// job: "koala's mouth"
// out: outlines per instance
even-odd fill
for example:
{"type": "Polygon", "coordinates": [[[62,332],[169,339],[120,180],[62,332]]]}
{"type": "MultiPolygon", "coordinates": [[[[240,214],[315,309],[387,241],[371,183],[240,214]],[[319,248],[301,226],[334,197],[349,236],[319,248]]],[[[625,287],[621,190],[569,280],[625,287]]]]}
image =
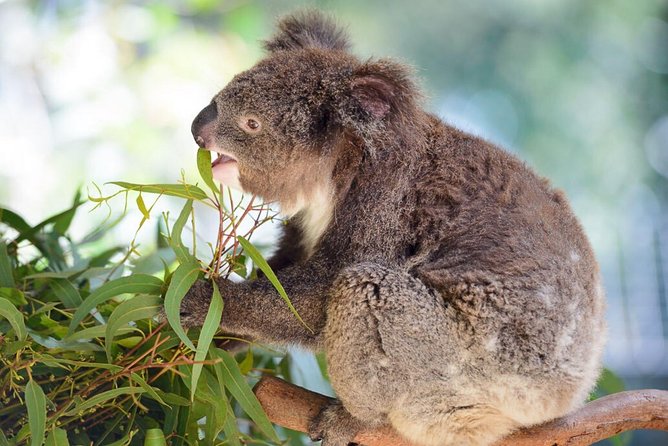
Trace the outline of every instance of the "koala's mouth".
{"type": "Polygon", "coordinates": [[[216,151],[218,156],[212,163],[212,170],[213,178],[215,179],[224,185],[237,189],[241,189],[238,164],[237,159],[230,155],[216,151]]]}
{"type": "Polygon", "coordinates": [[[212,162],[212,168],[213,168],[218,165],[229,163],[236,163],[237,161],[235,158],[229,155],[222,153],[218,153],[218,157],[212,162]]]}

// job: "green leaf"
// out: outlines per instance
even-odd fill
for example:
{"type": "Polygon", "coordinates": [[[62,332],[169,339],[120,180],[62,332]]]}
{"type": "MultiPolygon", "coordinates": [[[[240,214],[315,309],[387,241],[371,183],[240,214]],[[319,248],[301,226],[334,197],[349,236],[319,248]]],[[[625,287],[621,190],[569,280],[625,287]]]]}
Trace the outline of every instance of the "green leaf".
{"type": "Polygon", "coordinates": [[[54,349],[74,351],[102,351],[103,349],[97,344],[86,342],[70,342],[62,340],[49,336],[42,336],[34,331],[30,331],[29,335],[33,340],[36,343],[48,349],[54,349]]]}
{"type": "Polygon", "coordinates": [[[291,312],[292,312],[302,325],[312,333],[314,332],[303,320],[294,307],[279,280],[269,265],[259,252],[248,240],[241,236],[236,237],[247,255],[252,259],[255,264],[265,275],[286,303],[291,312]]]}
{"type": "Polygon", "coordinates": [[[137,387],[122,387],[103,392],[95,395],[81,402],[71,409],[64,413],[65,416],[72,416],[87,410],[122,395],[125,396],[133,394],[141,394],[146,392],[143,388],[137,387]]]}
{"type": "Polygon", "coordinates": [[[229,401],[226,398],[224,402],[226,407],[225,412],[224,425],[223,429],[228,444],[232,446],[241,446],[241,442],[239,440],[241,434],[240,434],[232,408],[229,401]]]}
{"type": "Polygon", "coordinates": [[[32,230],[32,228],[22,217],[10,210],[5,208],[0,208],[0,221],[1,221],[18,232],[20,233],[27,232],[32,230]]]}
{"type": "Polygon", "coordinates": [[[56,428],[50,432],[46,439],[45,446],[69,446],[69,443],[66,431],[60,428],[56,428]]]}
{"type": "Polygon", "coordinates": [[[74,276],[83,272],[87,270],[87,268],[75,268],[58,271],[47,271],[28,275],[23,278],[28,279],[35,279],[64,278],[68,278],[74,276]]]}
{"type": "Polygon", "coordinates": [[[55,247],[49,245],[49,242],[57,242],[58,238],[56,233],[52,240],[46,240],[36,235],[41,229],[50,224],[55,223],[59,228],[63,228],[63,223],[69,218],[71,218],[71,213],[86,201],[80,201],[74,203],[70,208],[62,212],[52,216],[32,227],[25,222],[20,216],[6,209],[2,209],[2,220],[19,231],[19,235],[14,241],[16,244],[25,239],[29,240],[39,251],[49,259],[56,262],[60,267],[63,259],[60,257],[60,253],[54,253],[52,248],[55,247]]]}
{"type": "Polygon", "coordinates": [[[156,391],[156,389],[151,386],[139,375],[133,371],[131,374],[131,379],[136,382],[139,386],[145,390],[148,396],[149,396],[158,402],[163,405],[168,406],[168,405],[159,395],[156,391]]]}
{"type": "Polygon", "coordinates": [[[77,308],[82,303],[82,299],[77,289],[68,279],[60,278],[51,281],[49,284],[54,293],[67,309],[77,308]]]}
{"type": "Polygon", "coordinates": [[[322,376],[325,380],[329,380],[328,369],[327,363],[326,356],[324,352],[320,352],[315,355],[316,360],[322,376]]]}
{"type": "Polygon", "coordinates": [[[13,276],[10,258],[7,250],[7,246],[4,240],[0,240],[0,287],[15,287],[14,277],[13,276]]]}
{"type": "Polygon", "coordinates": [[[233,272],[244,278],[247,278],[248,272],[246,266],[246,256],[242,255],[237,255],[232,258],[231,268],[233,272]]]}
{"type": "Polygon", "coordinates": [[[604,368],[599,379],[597,384],[596,393],[599,397],[619,392],[625,390],[625,386],[623,380],[609,369],[608,368],[604,368]]]}
{"type": "Polygon", "coordinates": [[[119,278],[106,283],[89,295],[76,310],[70,323],[68,332],[71,336],[79,323],[98,305],[112,298],[125,293],[141,293],[159,295],[164,282],[156,277],[145,274],[132,274],[134,275],[119,278]]]}
{"type": "Polygon", "coordinates": [[[59,234],[65,234],[69,228],[73,219],[77,209],[84,202],[81,199],[81,194],[80,190],[77,190],[74,197],[73,202],[73,206],[68,210],[58,216],[54,221],[54,230],[59,234]]]}
{"type": "Polygon", "coordinates": [[[165,403],[169,406],[190,406],[192,401],[179,395],[173,393],[165,392],[159,389],[155,389],[157,393],[165,403]]]}
{"type": "Polygon", "coordinates": [[[53,221],[54,225],[53,228],[56,233],[63,235],[66,233],[70,226],[76,212],[77,208],[72,208],[57,216],[57,218],[53,221]]]}
{"type": "Polygon", "coordinates": [[[218,186],[214,183],[212,174],[211,157],[211,151],[205,149],[199,148],[197,155],[197,167],[200,175],[204,181],[207,186],[211,189],[214,194],[220,195],[220,190],[218,186]]]}
{"type": "Polygon", "coordinates": [[[5,356],[10,356],[15,354],[21,350],[31,346],[31,343],[28,341],[13,341],[9,342],[4,342],[0,350],[5,356]]]}
{"type": "Polygon", "coordinates": [[[57,364],[71,365],[81,367],[97,368],[109,370],[114,373],[120,372],[124,367],[112,364],[92,362],[71,360],[69,359],[57,358],[47,354],[42,353],[37,357],[39,361],[49,366],[50,367],[54,367],[54,364],[59,365],[57,364]]]}
{"type": "Polygon", "coordinates": [[[253,366],[253,359],[254,361],[253,355],[252,348],[249,346],[243,361],[239,364],[240,371],[244,375],[248,374],[251,370],[253,366]]]}
{"type": "Polygon", "coordinates": [[[31,446],[40,446],[44,443],[46,423],[46,398],[44,393],[40,386],[31,379],[26,386],[25,391],[25,401],[27,408],[31,439],[31,446]]]}
{"type": "MultiPolygon", "coordinates": [[[[0,430],[0,446],[11,446],[9,442],[4,433],[0,430]]],[[[1,208],[0,210],[1,212],[1,208]]]]}
{"type": "Polygon", "coordinates": [[[150,296],[140,295],[131,299],[124,301],[114,309],[107,322],[105,336],[105,348],[108,361],[112,363],[111,349],[117,330],[132,321],[150,318],[158,314],[161,306],[161,299],[157,296],[150,296]]]}
{"type": "Polygon", "coordinates": [[[181,264],[175,271],[173,275],[168,289],[165,296],[164,307],[168,322],[181,341],[192,350],[197,350],[192,342],[187,336],[180,322],[180,308],[181,302],[188,291],[198,278],[200,271],[198,263],[193,261],[181,264]]]}
{"type": "MultiPolygon", "coordinates": [[[[199,362],[205,359],[213,338],[219,327],[223,309],[223,301],[219,290],[215,280],[212,280],[213,289],[213,293],[206,317],[199,336],[197,346],[196,353],[194,358],[195,362],[199,362]]],[[[195,390],[202,370],[203,364],[199,363],[195,363],[192,370],[191,393],[191,400],[194,400],[195,390]]]]}
{"type": "MultiPolygon", "coordinates": [[[[213,445],[219,433],[224,430],[226,422],[230,417],[236,431],[236,427],[234,414],[229,407],[229,403],[223,382],[223,373],[218,369],[215,374],[210,373],[209,368],[205,368],[203,372],[203,376],[197,391],[196,398],[193,404],[197,404],[200,402],[206,406],[206,422],[204,427],[205,445],[213,445]]],[[[238,439],[238,432],[233,438],[238,439]]]]}
{"type": "Polygon", "coordinates": [[[0,297],[4,298],[8,300],[13,304],[17,306],[26,305],[27,301],[23,292],[15,288],[5,287],[0,287],[0,297]]]}
{"type": "Polygon", "coordinates": [[[166,446],[166,440],[164,434],[162,430],[157,428],[147,429],[144,442],[144,446],[166,446]]]}
{"type": "Polygon", "coordinates": [[[240,371],[237,363],[229,353],[223,350],[216,348],[211,349],[214,356],[222,360],[221,362],[215,364],[214,367],[219,369],[224,379],[222,380],[226,387],[237,401],[241,407],[257,425],[259,429],[273,441],[279,442],[278,437],[260,404],[240,371]]]}
{"type": "Polygon", "coordinates": [[[194,185],[188,184],[144,184],[146,185],[124,182],[112,182],[110,183],[128,190],[137,191],[148,193],[154,193],[184,198],[193,199],[200,201],[206,200],[208,197],[202,189],[194,185]]]}
{"type": "Polygon", "coordinates": [[[11,302],[4,298],[0,298],[0,316],[6,318],[14,330],[18,340],[23,341],[27,340],[27,332],[23,316],[11,302]]]}
{"type": "MultiPolygon", "coordinates": [[[[142,336],[131,336],[126,338],[118,339],[116,342],[116,344],[123,346],[121,347],[132,348],[134,347],[145,338],[142,336]]],[[[118,332],[124,328],[123,326],[121,329],[117,330],[116,334],[114,335],[118,336],[121,334],[118,332]]]]}
{"type": "Polygon", "coordinates": [[[174,224],[171,235],[170,241],[170,245],[174,252],[180,264],[188,263],[196,260],[182,243],[181,235],[184,227],[192,211],[193,200],[187,200],[178,217],[174,224]]]}
{"type": "Polygon", "coordinates": [[[103,267],[107,265],[110,261],[113,256],[119,253],[124,251],[124,248],[119,247],[115,247],[106,250],[102,252],[94,257],[90,259],[89,264],[92,267],[103,267]]]}
{"type": "MultiPolygon", "coordinates": [[[[64,338],[63,341],[68,342],[72,342],[84,340],[91,340],[95,338],[103,338],[106,336],[106,332],[107,324],[103,325],[98,325],[87,328],[76,332],[64,338]]],[[[124,335],[134,331],[137,329],[130,327],[120,327],[115,333],[116,336],[124,335]]]]}
{"type": "Polygon", "coordinates": [[[105,445],[106,446],[127,446],[131,443],[132,439],[134,436],[138,431],[137,429],[134,429],[124,436],[124,437],[119,440],[105,445]]]}
{"type": "Polygon", "coordinates": [[[145,219],[150,219],[150,215],[142,197],[141,192],[137,197],[136,201],[138,208],[142,214],[145,219]]]}

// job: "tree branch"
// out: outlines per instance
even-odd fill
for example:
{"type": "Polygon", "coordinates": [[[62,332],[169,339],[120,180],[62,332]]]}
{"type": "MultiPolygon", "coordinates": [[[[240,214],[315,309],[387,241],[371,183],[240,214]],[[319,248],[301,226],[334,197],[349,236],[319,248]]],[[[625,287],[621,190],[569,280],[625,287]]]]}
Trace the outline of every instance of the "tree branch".
{"type": "MultiPolygon", "coordinates": [[[[621,392],[600,398],[561,418],[534,427],[521,429],[495,444],[495,446],[573,446],[588,445],[627,430],[640,429],[651,429],[668,430],[668,391],[650,389],[621,392]]],[[[253,390],[271,421],[286,428],[306,432],[309,420],[313,418],[331,398],[305,389],[274,377],[262,377],[253,390]]],[[[367,446],[415,446],[388,426],[382,428],[359,433],[355,438],[355,442],[367,446]]]]}

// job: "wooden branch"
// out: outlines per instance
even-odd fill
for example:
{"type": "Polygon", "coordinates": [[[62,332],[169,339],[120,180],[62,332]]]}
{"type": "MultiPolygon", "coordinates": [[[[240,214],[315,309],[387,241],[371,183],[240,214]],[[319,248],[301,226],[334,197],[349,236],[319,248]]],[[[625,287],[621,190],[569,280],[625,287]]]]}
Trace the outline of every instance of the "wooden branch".
{"type": "MultiPolygon", "coordinates": [[[[650,389],[621,392],[600,398],[563,417],[538,426],[522,429],[496,443],[495,446],[573,446],[588,445],[627,430],[640,429],[655,429],[668,431],[668,391],[650,389]]],[[[309,420],[314,417],[331,398],[305,389],[274,377],[262,377],[253,390],[271,421],[286,428],[306,432],[309,420]]],[[[359,433],[355,438],[355,442],[367,446],[416,446],[388,426],[382,428],[359,433]]]]}

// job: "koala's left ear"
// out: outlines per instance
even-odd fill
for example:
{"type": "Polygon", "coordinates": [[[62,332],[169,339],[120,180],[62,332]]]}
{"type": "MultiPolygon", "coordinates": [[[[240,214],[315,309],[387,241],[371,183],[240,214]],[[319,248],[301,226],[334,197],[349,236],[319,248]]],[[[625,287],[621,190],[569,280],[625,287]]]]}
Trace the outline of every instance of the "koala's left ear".
{"type": "Polygon", "coordinates": [[[386,59],[382,59],[377,61],[365,63],[353,72],[350,84],[350,93],[354,103],[353,108],[362,111],[364,120],[381,121],[387,118],[399,116],[411,111],[420,94],[412,79],[411,70],[402,64],[386,59]]]}

